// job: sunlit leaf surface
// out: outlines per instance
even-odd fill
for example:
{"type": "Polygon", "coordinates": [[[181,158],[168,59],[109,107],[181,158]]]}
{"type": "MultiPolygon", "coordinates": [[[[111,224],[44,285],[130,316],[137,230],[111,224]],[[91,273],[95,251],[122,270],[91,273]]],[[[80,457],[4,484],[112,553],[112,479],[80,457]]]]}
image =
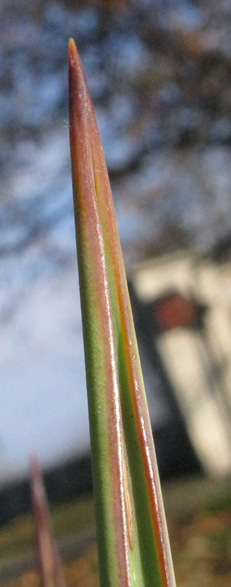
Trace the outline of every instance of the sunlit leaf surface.
{"type": "Polygon", "coordinates": [[[107,170],[97,125],[84,73],[75,44],[71,39],[69,57],[70,97],[70,134],[77,243],[87,378],[94,483],[101,582],[103,586],[171,586],[175,584],[157,466],[139,359],[115,214],[107,170]]]}

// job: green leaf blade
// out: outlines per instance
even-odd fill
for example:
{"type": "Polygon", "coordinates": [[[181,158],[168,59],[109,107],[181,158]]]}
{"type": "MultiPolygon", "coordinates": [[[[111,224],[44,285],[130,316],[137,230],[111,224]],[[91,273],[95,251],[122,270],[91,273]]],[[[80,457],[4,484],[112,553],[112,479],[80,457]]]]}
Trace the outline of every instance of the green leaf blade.
{"type": "Polygon", "coordinates": [[[94,112],[81,62],[73,40],[71,40],[69,58],[70,94],[70,136],[79,272],[86,364],[91,439],[101,579],[103,586],[138,586],[172,587],[175,583],[151,429],[145,395],[120,243],[116,219],[106,165],[94,112]]]}

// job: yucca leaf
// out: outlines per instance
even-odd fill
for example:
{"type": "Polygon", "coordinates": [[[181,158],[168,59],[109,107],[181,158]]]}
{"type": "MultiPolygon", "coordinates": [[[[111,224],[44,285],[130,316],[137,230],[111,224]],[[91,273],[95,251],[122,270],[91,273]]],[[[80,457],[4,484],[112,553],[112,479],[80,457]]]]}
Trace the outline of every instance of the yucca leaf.
{"type": "Polygon", "coordinates": [[[62,570],[58,548],[53,536],[48,506],[40,466],[34,455],[31,461],[31,483],[32,503],[34,516],[36,537],[37,547],[39,560],[41,580],[41,587],[65,587],[65,582],[62,570]]]}
{"type": "Polygon", "coordinates": [[[75,44],[71,39],[69,50],[70,120],[70,135],[78,259],[88,394],[93,472],[101,583],[103,587],[144,586],[148,587],[173,586],[175,583],[152,434],[146,401],[119,237],[109,180],[99,133],[84,73],[75,44]]]}

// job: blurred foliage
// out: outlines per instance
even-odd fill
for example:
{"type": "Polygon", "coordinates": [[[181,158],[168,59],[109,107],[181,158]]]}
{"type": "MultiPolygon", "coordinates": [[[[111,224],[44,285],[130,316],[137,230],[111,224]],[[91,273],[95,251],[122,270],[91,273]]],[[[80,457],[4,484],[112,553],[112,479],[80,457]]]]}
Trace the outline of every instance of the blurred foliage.
{"type": "MultiPolygon", "coordinates": [[[[231,574],[231,500],[229,482],[221,484],[212,481],[196,480],[189,480],[183,483],[171,484],[164,488],[164,494],[177,583],[178,587],[218,587],[229,587],[231,574]]],[[[64,569],[68,587],[79,585],[83,587],[99,587],[98,574],[97,552],[94,540],[94,515],[92,498],[72,502],[54,509],[52,513],[53,524],[57,537],[62,538],[63,552],[65,543],[69,545],[65,552],[65,560],[64,569]],[[87,527],[89,528],[89,539],[81,551],[80,544],[87,527]],[[70,536],[72,545],[70,551],[70,536]],[[78,556],[72,552],[79,552],[78,556]]],[[[31,548],[32,532],[32,517],[26,516],[9,524],[0,530],[0,559],[3,561],[7,554],[21,550],[22,556],[25,549],[31,548]]],[[[4,587],[39,587],[39,577],[36,571],[29,570],[16,580],[12,580],[5,583],[4,587]]]]}

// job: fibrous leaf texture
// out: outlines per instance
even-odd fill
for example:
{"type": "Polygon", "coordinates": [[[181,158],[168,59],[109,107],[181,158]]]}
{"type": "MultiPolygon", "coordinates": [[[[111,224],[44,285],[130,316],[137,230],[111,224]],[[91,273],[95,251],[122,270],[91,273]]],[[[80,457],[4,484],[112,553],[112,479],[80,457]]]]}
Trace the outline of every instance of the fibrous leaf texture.
{"type": "Polygon", "coordinates": [[[97,124],[84,72],[75,43],[71,39],[69,50],[70,120],[70,139],[79,272],[90,422],[93,475],[101,583],[102,587],[144,586],[149,587],[174,586],[175,582],[152,433],[146,400],[119,236],[108,174],[97,124]]]}

